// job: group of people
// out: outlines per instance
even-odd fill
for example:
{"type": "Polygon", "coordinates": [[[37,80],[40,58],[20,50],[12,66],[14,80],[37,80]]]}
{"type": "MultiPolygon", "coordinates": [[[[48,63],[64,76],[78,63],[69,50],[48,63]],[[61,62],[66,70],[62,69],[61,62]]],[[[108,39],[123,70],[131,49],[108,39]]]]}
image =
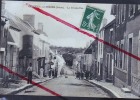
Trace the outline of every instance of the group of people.
{"type": "Polygon", "coordinates": [[[57,70],[55,69],[50,68],[49,71],[49,78],[54,77],[52,78],[56,78],[58,74],[57,70]]]}
{"type": "MultiPolygon", "coordinates": [[[[58,73],[58,62],[55,56],[51,61],[48,62],[49,67],[48,65],[49,69],[49,71],[48,75],[50,79],[52,77],[53,78],[57,77],[58,73]]],[[[27,79],[28,77],[27,83],[29,84],[30,83],[31,85],[32,81],[32,74],[33,68],[32,67],[32,63],[29,63],[29,67],[28,65],[26,72],[27,72],[27,79]]],[[[41,72],[40,74],[42,75],[41,72]]]]}
{"type": "Polygon", "coordinates": [[[50,66],[49,73],[49,78],[54,77],[52,78],[56,78],[58,74],[58,62],[56,58],[57,57],[54,57],[49,66],[50,66]]]}
{"type": "Polygon", "coordinates": [[[76,78],[79,79],[87,79],[87,81],[90,77],[90,72],[88,71],[82,72],[84,71],[80,72],[78,72],[80,71],[76,72],[76,78]]]}

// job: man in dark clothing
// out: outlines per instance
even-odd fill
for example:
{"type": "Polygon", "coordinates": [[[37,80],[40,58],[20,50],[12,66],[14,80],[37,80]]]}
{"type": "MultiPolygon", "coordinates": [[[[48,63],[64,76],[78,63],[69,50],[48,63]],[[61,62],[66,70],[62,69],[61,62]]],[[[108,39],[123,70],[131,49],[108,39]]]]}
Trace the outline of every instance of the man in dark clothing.
{"type": "Polygon", "coordinates": [[[81,72],[81,77],[82,81],[84,77],[84,74],[85,73],[81,72]]]}
{"type": "Polygon", "coordinates": [[[77,75],[77,79],[80,79],[80,72],[78,70],[77,75]]]}
{"type": "Polygon", "coordinates": [[[85,74],[86,80],[87,78],[87,72],[86,70],[85,74]]]}
{"type": "Polygon", "coordinates": [[[28,75],[27,73],[28,77],[27,83],[29,84],[30,83],[31,85],[32,81],[32,63],[30,63],[27,69],[27,70],[28,75]]]}
{"type": "Polygon", "coordinates": [[[49,78],[51,78],[51,67],[49,70],[49,78]]]}
{"type": "Polygon", "coordinates": [[[56,68],[55,71],[55,77],[57,77],[57,73],[58,73],[56,68]]]}
{"type": "Polygon", "coordinates": [[[52,73],[52,77],[54,78],[55,77],[55,73],[53,68],[52,73]]]}
{"type": "Polygon", "coordinates": [[[81,79],[81,73],[79,72],[78,71],[79,75],[79,79],[81,79]]]}
{"type": "Polygon", "coordinates": [[[85,75],[85,76],[88,81],[89,77],[89,72],[87,71],[86,70],[85,75]]]}

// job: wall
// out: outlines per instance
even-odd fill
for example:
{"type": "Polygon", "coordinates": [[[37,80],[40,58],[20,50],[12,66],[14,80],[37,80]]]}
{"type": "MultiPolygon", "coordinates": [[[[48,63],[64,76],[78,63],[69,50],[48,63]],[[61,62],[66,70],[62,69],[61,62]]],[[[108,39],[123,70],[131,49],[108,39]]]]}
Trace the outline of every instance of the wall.
{"type": "MultiPolygon", "coordinates": [[[[126,34],[128,34],[126,40],[124,41],[128,41],[128,39],[130,36],[131,34],[132,36],[132,54],[137,55],[135,56],[140,56],[139,53],[139,48],[138,48],[140,44],[139,38],[140,36],[139,37],[140,27],[140,16],[138,16],[133,20],[128,22],[126,26],[127,30],[126,34]]],[[[139,61],[131,57],[131,69],[132,85],[132,90],[139,95],[140,95],[140,84],[139,86],[140,82],[140,76],[139,78],[140,74],[139,74],[140,72],[139,61]]],[[[126,62],[128,62],[128,59],[126,59],[126,62]]],[[[128,44],[127,47],[124,47],[128,49],[128,44]]],[[[125,64],[128,65],[128,63],[125,64]]]]}

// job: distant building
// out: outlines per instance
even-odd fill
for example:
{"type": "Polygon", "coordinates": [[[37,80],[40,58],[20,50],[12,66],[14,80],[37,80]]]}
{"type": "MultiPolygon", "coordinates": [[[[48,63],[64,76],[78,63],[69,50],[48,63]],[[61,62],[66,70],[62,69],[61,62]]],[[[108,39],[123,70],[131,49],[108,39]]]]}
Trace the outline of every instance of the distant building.
{"type": "MultiPolygon", "coordinates": [[[[83,57],[83,63],[82,67],[84,71],[88,71],[91,75],[92,71],[92,64],[93,60],[92,49],[92,44],[90,44],[90,45],[85,51],[83,57]]],[[[90,76],[90,78],[91,78],[91,77],[90,76]]]]}

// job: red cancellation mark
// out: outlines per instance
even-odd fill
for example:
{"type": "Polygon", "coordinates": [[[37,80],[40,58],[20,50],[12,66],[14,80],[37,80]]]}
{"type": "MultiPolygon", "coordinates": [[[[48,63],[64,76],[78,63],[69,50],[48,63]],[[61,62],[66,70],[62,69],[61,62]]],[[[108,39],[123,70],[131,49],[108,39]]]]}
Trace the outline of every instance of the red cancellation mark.
{"type": "Polygon", "coordinates": [[[52,18],[61,23],[66,25],[67,26],[72,28],[79,32],[81,32],[81,33],[86,35],[99,41],[100,42],[104,43],[104,44],[109,46],[117,50],[122,52],[127,55],[135,59],[140,61],[140,57],[137,56],[132,54],[133,53],[130,53],[118,47],[103,40],[95,36],[94,35],[82,30],[79,28],[61,19],[43,10],[37,7],[31,6],[33,5],[28,4],[28,6],[41,13],[52,18]]]}
{"type": "MultiPolygon", "coordinates": [[[[32,80],[32,85],[36,86],[46,91],[47,92],[51,93],[52,95],[57,96],[62,99],[64,100],[68,100],[67,99],[63,97],[59,94],[45,87],[44,86],[37,83],[33,81],[32,80]]],[[[26,81],[28,80],[26,77],[15,72],[14,72],[5,66],[4,66],[0,64],[0,68],[1,68],[11,74],[13,74],[26,81]]]]}

